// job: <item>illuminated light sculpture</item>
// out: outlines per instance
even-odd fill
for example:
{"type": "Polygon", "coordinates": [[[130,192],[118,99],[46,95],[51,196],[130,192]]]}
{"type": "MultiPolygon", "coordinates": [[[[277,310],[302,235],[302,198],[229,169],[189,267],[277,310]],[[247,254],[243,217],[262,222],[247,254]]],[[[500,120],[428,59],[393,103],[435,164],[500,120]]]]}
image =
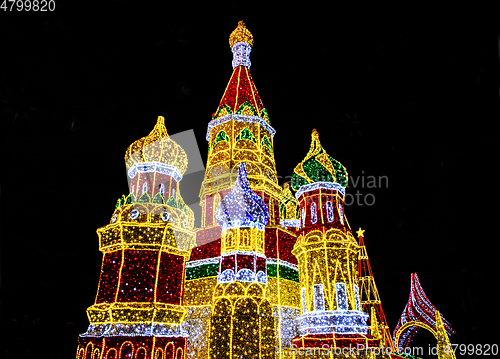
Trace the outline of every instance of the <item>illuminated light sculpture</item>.
{"type": "Polygon", "coordinates": [[[178,191],[178,183],[187,167],[187,158],[183,149],[170,139],[164,125],[164,117],[159,117],[156,125],[149,135],[133,143],[127,151],[125,156],[131,191],[129,195],[119,200],[109,224],[97,230],[100,248],[103,253],[102,268],[95,303],[86,310],[90,324],[86,333],[80,335],[76,358],[185,358],[187,333],[181,328],[186,312],[183,305],[185,262],[189,257],[189,248],[193,246],[195,239],[193,228],[194,217],[192,212],[184,203],[178,191]]]}
{"type": "Polygon", "coordinates": [[[314,129],[312,133],[311,147],[304,160],[296,166],[292,179],[292,187],[297,191],[296,196],[301,209],[303,226],[298,230],[298,237],[292,252],[298,258],[300,282],[302,294],[302,314],[297,319],[299,334],[292,342],[298,347],[320,347],[319,342],[328,344],[335,343],[338,338],[368,338],[368,314],[361,310],[359,298],[358,275],[358,254],[360,247],[353,237],[343,212],[345,189],[347,182],[347,172],[342,165],[327,154],[321,145],[318,132],[314,129]]]}
{"type": "MultiPolygon", "coordinates": [[[[405,355],[370,350],[386,347],[394,349],[366,251],[362,230],[358,230],[359,244],[355,239],[344,211],[344,202],[348,177],[345,167],[326,153],[319,140],[319,133],[313,129],[310,150],[294,170],[291,182],[279,187],[274,156],[274,129],[250,74],[250,53],[254,43],[252,35],[241,20],[228,39],[233,55],[232,74],[218,106],[207,126],[208,149],[206,174],[200,188],[201,226],[195,229],[193,213],[180,196],[179,184],[188,167],[185,151],[169,137],[161,116],[150,134],[133,143],[127,150],[125,157],[130,193],[118,200],[109,224],[97,230],[103,262],[95,303],[87,310],[90,326],[79,338],[77,358],[192,359],[225,358],[293,358],[297,348],[347,350],[347,354],[331,354],[327,357],[400,358],[405,355]],[[367,350],[352,354],[348,350],[361,347],[367,350]]],[[[429,328],[438,339],[440,358],[453,358],[445,349],[449,342],[447,331],[450,326],[427,300],[415,275],[410,301],[395,334],[397,342],[402,348],[417,326],[429,328]],[[422,316],[413,321],[416,307],[422,316]]],[[[305,357],[326,357],[314,350],[305,357]]]]}
{"type": "MultiPolygon", "coordinates": [[[[365,244],[364,243],[364,233],[365,231],[360,228],[357,232],[360,249],[359,256],[358,272],[359,274],[359,296],[362,309],[367,313],[372,313],[371,318],[372,326],[376,321],[377,330],[382,338],[382,342],[384,346],[393,350],[395,349],[392,338],[382,306],[380,298],[371,267],[365,244]]],[[[371,333],[375,336],[372,329],[371,333]]]]}
{"type": "MultiPolygon", "coordinates": [[[[266,206],[269,220],[263,231],[263,251],[255,254],[256,260],[265,261],[266,275],[244,271],[240,273],[240,278],[253,279],[253,274],[261,279],[260,285],[267,281],[266,292],[274,317],[276,344],[279,348],[291,346],[291,340],[296,334],[295,317],[300,313],[299,280],[297,262],[291,252],[296,236],[298,217],[290,211],[285,220],[287,227],[281,227],[280,208],[283,189],[279,186],[274,157],[274,136],[276,132],[270,123],[269,117],[250,74],[250,52],[253,45],[253,36],[241,21],[231,34],[229,42],[233,55],[233,72],[219,104],[207,127],[208,153],[206,175],[200,190],[200,204],[202,208],[201,228],[197,232],[197,247],[193,248],[190,259],[186,265],[186,282],[184,294],[187,316],[183,326],[188,333],[188,358],[206,358],[208,354],[208,336],[216,286],[222,282],[232,280],[231,272],[219,273],[218,264],[223,256],[225,264],[231,255],[222,256],[221,240],[223,230],[217,222],[217,207],[234,187],[238,178],[239,164],[244,162],[249,185],[253,192],[261,198],[266,206]]],[[[258,227],[247,229],[234,229],[251,238],[259,231],[258,227]]],[[[248,250],[233,251],[232,256],[242,256],[248,250]]],[[[293,208],[293,203],[287,207],[293,208]]]]}
{"type": "Polygon", "coordinates": [[[272,308],[265,294],[267,285],[266,260],[264,246],[264,229],[269,219],[268,209],[264,202],[249,186],[244,163],[240,163],[238,177],[232,190],[220,203],[216,211],[217,222],[222,227],[221,251],[217,284],[214,290],[209,340],[209,358],[274,358],[275,344],[275,329],[272,308]]]}
{"type": "Polygon", "coordinates": [[[448,355],[452,355],[453,351],[445,353],[446,352],[443,348],[447,345],[451,346],[448,336],[455,333],[449,322],[442,317],[434,306],[429,300],[425,294],[422,288],[416,273],[412,273],[411,278],[411,289],[409,299],[394,331],[394,341],[396,348],[406,348],[409,344],[416,333],[422,328],[429,330],[435,336],[438,341],[439,358],[444,358],[448,355]]]}

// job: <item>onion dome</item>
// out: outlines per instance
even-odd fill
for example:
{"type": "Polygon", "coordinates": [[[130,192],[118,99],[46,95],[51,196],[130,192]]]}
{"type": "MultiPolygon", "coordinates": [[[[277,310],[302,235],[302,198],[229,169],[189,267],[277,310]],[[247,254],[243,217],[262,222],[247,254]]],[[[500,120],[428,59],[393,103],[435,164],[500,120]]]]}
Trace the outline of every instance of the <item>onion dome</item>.
{"type": "Polygon", "coordinates": [[[231,34],[229,38],[229,44],[231,48],[237,43],[240,42],[244,42],[253,47],[253,36],[250,31],[246,28],[244,22],[239,20],[238,25],[234,31],[231,34]]]}
{"type": "Polygon", "coordinates": [[[125,156],[126,166],[128,171],[138,163],[146,163],[154,165],[165,165],[170,168],[175,168],[181,177],[187,169],[188,161],[185,151],[176,142],[171,139],[167,132],[163,116],[159,116],[156,124],[150,134],[132,143],[127,150],[125,156]]]}
{"type": "Polygon", "coordinates": [[[251,227],[263,230],[269,219],[269,212],[265,203],[250,187],[247,176],[246,169],[246,164],[243,162],[238,164],[238,177],[231,192],[226,195],[221,201],[216,213],[217,223],[225,230],[230,228],[245,227],[251,227]]]}
{"type": "Polygon", "coordinates": [[[319,138],[319,134],[316,129],[313,129],[311,137],[312,137],[310,149],[303,161],[301,162],[295,167],[291,182],[293,190],[298,191],[301,186],[317,182],[325,182],[336,183],[345,188],[348,183],[348,175],[344,166],[339,162],[327,154],[321,145],[319,138]]]}

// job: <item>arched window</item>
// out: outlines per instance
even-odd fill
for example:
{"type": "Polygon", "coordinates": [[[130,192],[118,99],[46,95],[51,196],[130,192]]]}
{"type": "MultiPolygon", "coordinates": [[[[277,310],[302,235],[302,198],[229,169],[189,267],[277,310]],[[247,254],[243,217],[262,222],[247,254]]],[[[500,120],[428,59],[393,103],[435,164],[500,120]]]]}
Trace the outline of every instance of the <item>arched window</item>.
{"type": "Polygon", "coordinates": [[[337,310],[347,310],[348,308],[346,291],[346,287],[344,283],[339,283],[335,284],[336,292],[337,306],[337,310]]]}
{"type": "MultiPolygon", "coordinates": [[[[220,131],[216,136],[216,137],[212,144],[212,147],[215,147],[217,144],[218,143],[222,141],[229,141],[229,138],[224,131],[220,131]]],[[[210,150],[210,147],[209,148],[210,150]]]]}
{"type": "Polygon", "coordinates": [[[319,311],[324,311],[325,309],[324,296],[323,288],[323,284],[314,284],[313,287],[313,294],[314,310],[316,311],[321,310],[319,311]]]}
{"type": "Polygon", "coordinates": [[[159,187],[159,191],[162,196],[165,197],[165,187],[163,183],[161,183],[159,187]]]}
{"type": "Polygon", "coordinates": [[[305,225],[305,210],[306,209],[302,208],[301,213],[302,227],[306,226],[305,225]]]}
{"type": "Polygon", "coordinates": [[[334,215],[333,212],[333,207],[331,201],[327,201],[326,203],[327,215],[328,222],[333,222],[334,215]]]}
{"type": "Polygon", "coordinates": [[[175,198],[176,192],[175,188],[172,188],[172,197],[175,198]]]}
{"type": "Polygon", "coordinates": [[[142,188],[142,194],[143,194],[148,191],[148,186],[147,182],[144,182],[142,188]]]}
{"type": "Polygon", "coordinates": [[[314,202],[312,203],[310,208],[311,212],[311,223],[313,223],[313,224],[317,222],[317,216],[316,203],[314,202]]]}
{"type": "Polygon", "coordinates": [[[256,143],[257,141],[253,134],[252,133],[248,128],[244,128],[236,138],[235,140],[237,141],[245,139],[253,142],[256,143]]]}

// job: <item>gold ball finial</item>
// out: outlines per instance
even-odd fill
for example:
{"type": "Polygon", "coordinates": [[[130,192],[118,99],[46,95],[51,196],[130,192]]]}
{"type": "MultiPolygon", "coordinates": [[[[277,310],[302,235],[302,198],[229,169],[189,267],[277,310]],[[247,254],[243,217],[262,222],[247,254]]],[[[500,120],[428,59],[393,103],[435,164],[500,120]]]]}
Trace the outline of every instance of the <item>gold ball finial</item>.
{"type": "Polygon", "coordinates": [[[311,134],[312,140],[317,140],[319,138],[319,134],[317,130],[314,128],[312,131],[312,136],[311,134]]]}
{"type": "Polygon", "coordinates": [[[242,20],[238,22],[238,26],[236,28],[231,34],[229,38],[229,42],[231,49],[235,43],[240,42],[245,42],[252,47],[253,47],[254,40],[253,42],[253,36],[250,31],[246,28],[244,23],[242,20]]]}

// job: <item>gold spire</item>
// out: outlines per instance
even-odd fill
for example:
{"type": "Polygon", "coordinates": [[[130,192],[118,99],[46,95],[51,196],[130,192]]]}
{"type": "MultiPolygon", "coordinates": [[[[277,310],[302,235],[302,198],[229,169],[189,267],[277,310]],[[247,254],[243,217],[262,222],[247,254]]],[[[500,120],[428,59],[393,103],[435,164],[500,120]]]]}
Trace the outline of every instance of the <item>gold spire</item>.
{"type": "Polygon", "coordinates": [[[159,116],[155,125],[153,129],[147,137],[148,137],[149,142],[152,142],[161,138],[169,136],[165,126],[165,120],[163,116],[159,116]]]}
{"type": "Polygon", "coordinates": [[[244,22],[239,20],[238,25],[234,31],[231,34],[229,38],[229,42],[231,49],[235,43],[240,42],[245,42],[252,47],[253,47],[254,40],[253,42],[253,36],[250,31],[246,28],[244,22]]]}

